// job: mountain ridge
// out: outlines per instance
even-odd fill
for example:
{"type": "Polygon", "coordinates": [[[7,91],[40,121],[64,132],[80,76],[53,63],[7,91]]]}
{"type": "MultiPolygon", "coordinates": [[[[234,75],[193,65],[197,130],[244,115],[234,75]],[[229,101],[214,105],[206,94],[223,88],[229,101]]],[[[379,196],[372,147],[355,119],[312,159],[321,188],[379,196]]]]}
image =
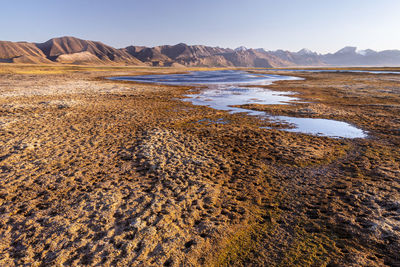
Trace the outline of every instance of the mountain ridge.
{"type": "Polygon", "coordinates": [[[235,49],[215,47],[202,45],[188,45],[184,43],[173,45],[164,45],[152,47],[140,46],[130,46],[123,48],[115,48],[98,41],[85,40],[70,36],[65,36],[51,39],[42,43],[0,41],[0,62],[7,63],[51,64],[55,63],[74,64],[99,64],[147,66],[172,66],[179,67],[186,66],[193,67],[197,66],[206,67],[254,67],[265,68],[307,66],[381,66],[385,65],[400,66],[400,50],[392,50],[376,51],[369,49],[358,51],[356,47],[350,46],[345,47],[334,53],[320,54],[304,48],[296,52],[282,50],[268,51],[262,48],[254,49],[241,46],[235,49]]]}

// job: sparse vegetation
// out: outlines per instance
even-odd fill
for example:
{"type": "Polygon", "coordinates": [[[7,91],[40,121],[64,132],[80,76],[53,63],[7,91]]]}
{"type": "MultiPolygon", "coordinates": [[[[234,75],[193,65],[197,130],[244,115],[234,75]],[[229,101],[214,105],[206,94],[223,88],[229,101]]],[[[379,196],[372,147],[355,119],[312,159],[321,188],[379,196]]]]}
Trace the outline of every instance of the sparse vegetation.
{"type": "Polygon", "coordinates": [[[310,102],[283,106],[250,106],[255,109],[282,115],[333,118],[353,123],[369,132],[368,139],[334,139],[259,128],[272,123],[240,114],[231,114],[179,101],[189,88],[110,81],[101,77],[150,73],[173,73],[190,70],[179,68],[111,67],[51,65],[38,66],[1,64],[0,72],[0,265],[116,265],[193,266],[204,265],[227,266],[254,266],[267,264],[273,266],[394,266],[399,265],[400,237],[399,213],[400,209],[400,120],[399,116],[400,98],[399,76],[343,73],[322,73],[294,74],[304,77],[306,81],[283,81],[267,87],[272,89],[299,92],[299,97],[310,102]],[[227,123],[214,123],[220,119],[227,123]]]}

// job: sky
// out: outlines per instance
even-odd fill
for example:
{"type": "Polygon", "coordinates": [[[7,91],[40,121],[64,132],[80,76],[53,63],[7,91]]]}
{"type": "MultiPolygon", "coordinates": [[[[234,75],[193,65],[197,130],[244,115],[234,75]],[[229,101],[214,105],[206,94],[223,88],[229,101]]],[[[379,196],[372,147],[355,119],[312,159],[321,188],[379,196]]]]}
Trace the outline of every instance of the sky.
{"type": "Polygon", "coordinates": [[[263,48],[267,50],[281,49],[295,51],[305,48],[322,53],[334,52],[346,46],[357,46],[360,50],[369,48],[375,50],[400,49],[400,0],[230,0],[95,0],[5,0],[1,2],[0,31],[0,40],[17,41],[42,42],[54,37],[71,36],[89,40],[95,40],[119,48],[134,45],[157,46],[155,45],[186,43],[235,48],[242,45],[248,48],[263,48]]]}

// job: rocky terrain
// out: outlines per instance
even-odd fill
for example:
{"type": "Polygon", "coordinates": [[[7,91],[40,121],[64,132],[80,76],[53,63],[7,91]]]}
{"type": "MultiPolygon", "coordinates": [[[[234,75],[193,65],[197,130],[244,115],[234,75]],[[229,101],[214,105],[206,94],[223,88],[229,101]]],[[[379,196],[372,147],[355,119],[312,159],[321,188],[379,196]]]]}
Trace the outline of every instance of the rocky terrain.
{"type": "Polygon", "coordinates": [[[283,106],[252,105],[247,108],[267,111],[273,114],[333,118],[353,123],[370,134],[367,139],[335,139],[260,128],[270,126],[280,127],[278,123],[240,114],[230,114],[178,100],[192,88],[143,84],[105,80],[108,76],[182,72],[182,68],[44,66],[1,64],[0,72],[0,266],[37,265],[144,266],[257,266],[267,263],[271,266],[400,266],[400,232],[400,91],[398,75],[379,75],[360,73],[292,73],[306,79],[302,81],[282,81],[267,87],[273,90],[296,92],[304,102],[283,106]]]}
{"type": "Polygon", "coordinates": [[[319,54],[306,49],[295,52],[281,50],[269,51],[262,49],[248,49],[242,46],[236,49],[223,48],[200,45],[189,45],[182,43],[175,45],[166,45],[153,47],[133,46],[117,49],[97,41],[84,40],[73,37],[62,37],[51,39],[43,43],[14,42],[0,41],[0,62],[11,63],[25,63],[42,64],[57,63],[87,65],[96,65],[100,64],[111,65],[117,65],[187,67],[199,66],[204,67],[247,67],[268,68],[302,66],[400,66],[400,50],[389,50],[378,52],[369,49],[358,52],[356,47],[346,47],[334,53],[326,54],[319,54]]]}

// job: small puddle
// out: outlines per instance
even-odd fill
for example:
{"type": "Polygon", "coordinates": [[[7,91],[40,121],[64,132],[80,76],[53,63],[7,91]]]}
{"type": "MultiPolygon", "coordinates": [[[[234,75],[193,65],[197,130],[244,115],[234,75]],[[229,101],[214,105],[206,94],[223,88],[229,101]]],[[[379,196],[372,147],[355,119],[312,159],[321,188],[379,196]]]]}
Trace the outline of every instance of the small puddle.
{"type": "Polygon", "coordinates": [[[292,97],[293,93],[276,92],[262,88],[252,87],[240,87],[231,85],[219,86],[211,86],[197,94],[186,95],[187,98],[182,100],[190,102],[195,105],[201,105],[210,107],[219,110],[231,111],[229,113],[237,113],[244,112],[250,115],[266,116],[265,112],[246,109],[238,107],[233,107],[231,106],[249,104],[263,104],[267,105],[278,104],[284,104],[293,101],[298,100],[298,98],[292,97]]]}
{"type": "Polygon", "coordinates": [[[228,124],[229,122],[222,118],[216,119],[214,120],[205,118],[205,119],[198,120],[197,123],[215,124],[228,124]]]}
{"type": "Polygon", "coordinates": [[[257,104],[270,105],[275,104],[287,105],[294,101],[298,101],[301,99],[296,98],[294,93],[279,92],[257,87],[246,87],[246,85],[268,85],[276,81],[285,80],[302,80],[301,78],[289,76],[262,74],[253,75],[243,71],[224,70],[226,71],[216,71],[192,72],[185,74],[159,75],[130,76],[126,77],[114,77],[110,79],[134,81],[148,83],[158,83],[160,84],[194,86],[199,85],[208,85],[197,94],[188,94],[184,100],[196,105],[208,106],[214,109],[228,111],[231,113],[238,113],[243,112],[255,116],[267,117],[268,119],[280,121],[294,127],[287,129],[282,129],[290,132],[296,132],[338,138],[364,138],[368,135],[362,130],[357,128],[346,122],[325,119],[307,118],[301,118],[285,116],[272,116],[262,111],[257,111],[233,106],[248,104],[257,104]]]}
{"type": "Polygon", "coordinates": [[[325,136],[337,138],[363,138],[367,137],[364,131],[353,126],[345,122],[333,120],[326,119],[312,118],[303,118],[284,116],[271,116],[271,119],[275,119],[279,121],[284,121],[294,126],[294,128],[290,129],[285,129],[285,131],[294,132],[299,132],[309,134],[325,136]],[[323,129],[323,131],[320,130],[323,129]]]}

